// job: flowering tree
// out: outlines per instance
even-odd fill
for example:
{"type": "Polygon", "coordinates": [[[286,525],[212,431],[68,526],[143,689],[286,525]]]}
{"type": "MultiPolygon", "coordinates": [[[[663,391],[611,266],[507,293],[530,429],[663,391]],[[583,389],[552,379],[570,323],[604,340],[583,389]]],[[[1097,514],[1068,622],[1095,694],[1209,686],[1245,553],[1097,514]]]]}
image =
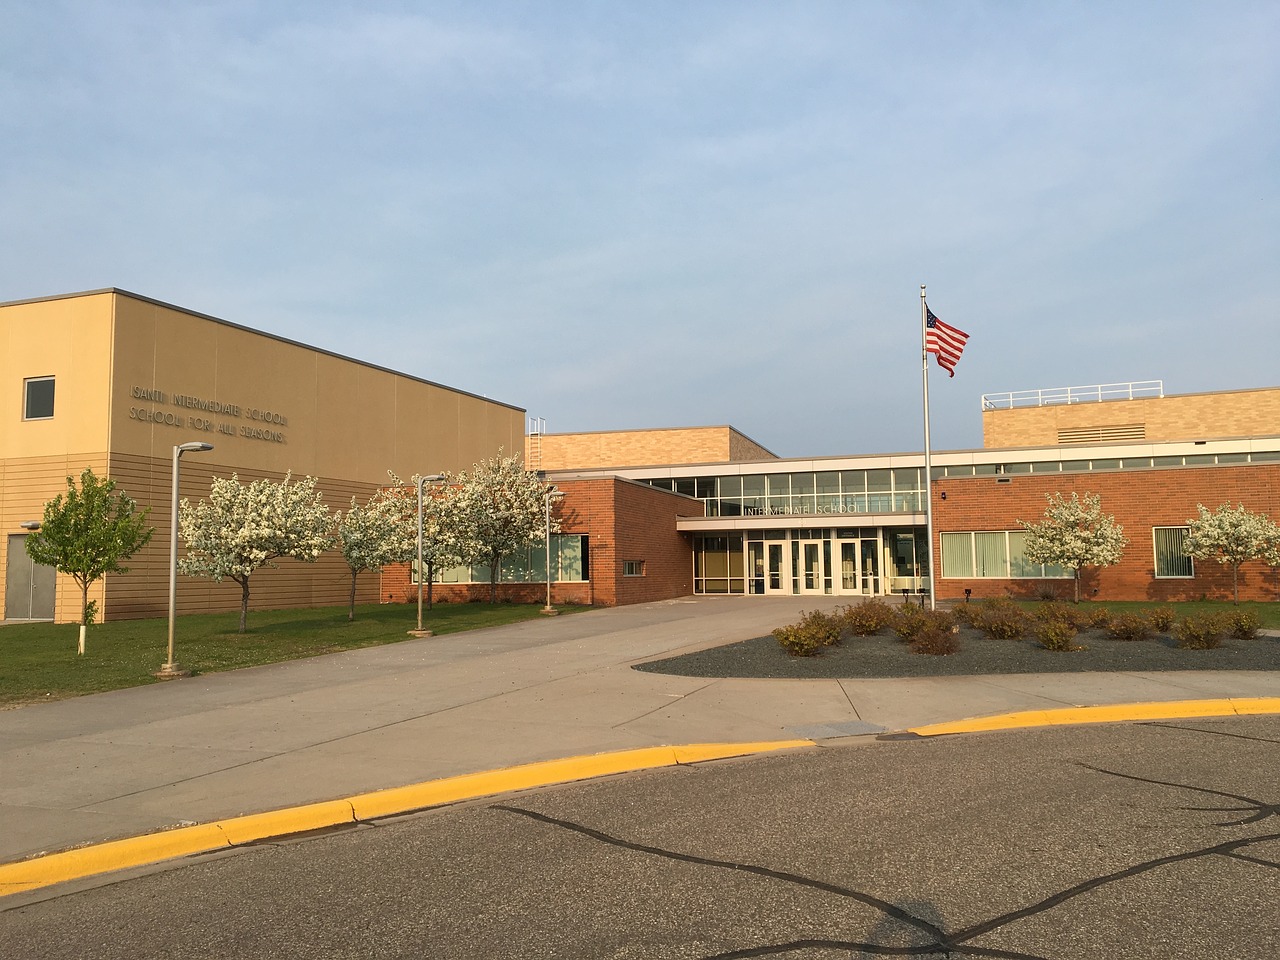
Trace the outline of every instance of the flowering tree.
{"type": "MultiPolygon", "coordinates": [[[[458,546],[457,523],[449,487],[437,485],[428,481],[425,485],[422,509],[422,559],[425,579],[427,608],[431,609],[434,574],[438,568],[455,565],[461,562],[458,546]]],[[[417,555],[416,527],[417,521],[417,485],[422,476],[415,474],[408,484],[389,471],[395,486],[386,491],[387,496],[395,501],[410,539],[408,552],[401,560],[410,562],[415,583],[419,573],[416,569],[417,555]]]]}
{"type": "Polygon", "coordinates": [[[1079,603],[1081,570],[1085,567],[1099,567],[1112,565],[1118,562],[1128,541],[1113,516],[1102,514],[1100,496],[1087,494],[1082,499],[1073,491],[1068,501],[1059,493],[1047,495],[1048,504],[1042,521],[1035,523],[1017,521],[1028,532],[1025,541],[1025,555],[1031,562],[1057,565],[1073,571],[1075,602],[1079,603]]]}
{"type": "Polygon", "coordinates": [[[1198,560],[1213,560],[1231,566],[1233,587],[1233,602],[1238,604],[1238,573],[1241,563],[1252,560],[1263,560],[1274,566],[1280,565],[1280,528],[1264,514],[1249,512],[1240,503],[1233,509],[1229,503],[1224,503],[1213,513],[1201,504],[1197,504],[1198,517],[1188,520],[1188,533],[1183,542],[1183,549],[1186,554],[1198,560]]]}
{"type": "Polygon", "coordinates": [[[154,531],[146,522],[149,510],[138,511],[136,502],[123,493],[115,494],[115,480],[98,478],[89,467],[81,473],[79,489],[73,477],[66,477],[67,492],[46,503],[39,531],[28,536],[25,542],[27,553],[34,562],[50,566],[73,577],[81,591],[81,616],[78,653],[84,655],[86,627],[92,622],[93,608],[88,599],[88,587],[107,573],[128,572],[122,563],[149,542],[154,531]]]}
{"type": "Polygon", "coordinates": [[[405,562],[416,555],[416,504],[406,511],[405,497],[399,489],[377,491],[362,508],[353,496],[350,508],[345,514],[339,512],[335,520],[338,545],[351,571],[351,582],[348,619],[353,621],[358,573],[367,570],[376,570],[387,564],[405,562]]]}
{"type": "Polygon", "coordinates": [[[180,561],[180,569],[188,575],[206,577],[219,582],[228,577],[241,585],[242,593],[239,632],[246,631],[251,576],[260,566],[275,566],[273,560],[288,557],[312,563],[333,544],[332,518],[311,476],[292,483],[290,474],[279,482],[263,479],[243,485],[235,474],[230,478],[213,478],[209,499],[190,505],[184,497],[178,517],[188,554],[180,561]]]}
{"type": "MultiPolygon", "coordinates": [[[[475,465],[472,472],[459,474],[447,495],[454,533],[453,548],[464,562],[486,564],[490,572],[490,602],[496,602],[496,584],[502,559],[541,539],[546,531],[546,497],[550,487],[534,473],[526,470],[518,458],[499,456],[475,465]]],[[[558,523],[552,517],[551,532],[559,531],[558,523]]]]}

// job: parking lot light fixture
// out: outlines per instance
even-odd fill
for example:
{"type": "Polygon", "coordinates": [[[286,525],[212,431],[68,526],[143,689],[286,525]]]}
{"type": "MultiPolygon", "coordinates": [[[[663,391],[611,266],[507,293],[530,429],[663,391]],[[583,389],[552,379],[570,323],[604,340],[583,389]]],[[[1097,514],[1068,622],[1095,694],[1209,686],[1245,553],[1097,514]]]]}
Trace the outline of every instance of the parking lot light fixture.
{"type": "Polygon", "coordinates": [[[167,661],[154,676],[163,679],[170,679],[187,675],[187,671],[181,670],[175,661],[174,652],[174,644],[176,609],[176,591],[179,499],[179,463],[181,455],[186,452],[206,452],[213,449],[213,444],[201,441],[193,441],[173,446],[172,456],[170,561],[169,566],[168,627],[168,652],[167,661]]]}

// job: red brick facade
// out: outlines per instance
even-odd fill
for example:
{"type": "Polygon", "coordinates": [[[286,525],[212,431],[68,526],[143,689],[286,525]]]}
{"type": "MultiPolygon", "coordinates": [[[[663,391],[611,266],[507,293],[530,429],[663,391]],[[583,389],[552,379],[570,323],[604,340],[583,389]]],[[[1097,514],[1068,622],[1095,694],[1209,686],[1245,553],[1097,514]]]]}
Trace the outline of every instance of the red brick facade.
{"type": "MultiPolygon", "coordinates": [[[[1212,509],[1229,502],[1273,517],[1280,516],[1280,463],[1083,473],[942,478],[933,484],[934,558],[940,558],[941,532],[1019,530],[1018,520],[1035,522],[1043,518],[1047,494],[1055,492],[1099,495],[1104,513],[1114,515],[1129,541],[1121,561],[1113,567],[1083,571],[1080,595],[1101,600],[1143,600],[1172,601],[1231,598],[1231,567],[1212,561],[1195,561],[1192,579],[1155,578],[1152,527],[1183,526],[1197,514],[1197,503],[1212,509]]],[[[1037,597],[1055,589],[1061,597],[1071,598],[1072,581],[1040,579],[942,578],[940,559],[935,584],[940,598],[961,598],[968,587],[976,598],[1006,595],[1037,597]]],[[[1280,572],[1259,562],[1242,564],[1238,578],[1241,600],[1280,600],[1280,572]]]]}
{"type": "MultiPolygon", "coordinates": [[[[566,496],[552,507],[563,533],[588,535],[589,581],[552,584],[552,603],[567,603],[609,606],[655,601],[689,595],[693,592],[691,547],[689,539],[677,531],[676,522],[679,517],[704,516],[702,502],[627,479],[611,477],[579,480],[556,480],[556,485],[566,496]],[[624,565],[629,561],[640,564],[641,576],[624,576],[624,565]]],[[[405,602],[416,599],[417,585],[411,584],[408,565],[398,565],[382,570],[381,602],[405,602]]],[[[433,599],[440,602],[465,602],[489,599],[489,583],[436,584],[432,588],[433,599]]],[[[504,602],[545,602],[546,583],[499,583],[497,597],[504,602]]]]}

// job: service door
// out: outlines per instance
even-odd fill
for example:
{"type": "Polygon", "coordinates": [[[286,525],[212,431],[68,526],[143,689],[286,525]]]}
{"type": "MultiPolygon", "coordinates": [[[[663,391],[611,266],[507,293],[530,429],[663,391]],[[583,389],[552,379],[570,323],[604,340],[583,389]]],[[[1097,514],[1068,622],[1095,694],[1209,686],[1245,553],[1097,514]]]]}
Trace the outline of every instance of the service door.
{"type": "Polygon", "coordinates": [[[53,620],[54,614],[56,572],[53,567],[35,564],[28,555],[25,548],[26,535],[9,535],[7,545],[7,559],[5,605],[5,620],[53,620]]]}

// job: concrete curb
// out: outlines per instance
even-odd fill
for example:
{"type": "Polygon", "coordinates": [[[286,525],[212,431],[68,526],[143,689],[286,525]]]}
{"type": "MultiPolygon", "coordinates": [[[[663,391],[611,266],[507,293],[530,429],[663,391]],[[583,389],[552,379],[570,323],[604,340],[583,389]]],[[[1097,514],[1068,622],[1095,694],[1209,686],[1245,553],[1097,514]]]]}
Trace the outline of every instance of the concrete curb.
{"type": "Polygon", "coordinates": [[[664,746],[545,761],[372,792],[346,798],[228,819],[99,844],[0,865],[0,897],[31,891],[66,881],[322,829],[359,823],[482,797],[648,769],[690,764],[815,745],[811,740],[798,740],[664,746]]]}
{"type": "Polygon", "coordinates": [[[928,725],[910,728],[908,732],[922,737],[1046,726],[1207,717],[1280,714],[1280,698],[1262,697],[1137,703],[1096,706],[1086,706],[1012,713],[928,725]]]}

